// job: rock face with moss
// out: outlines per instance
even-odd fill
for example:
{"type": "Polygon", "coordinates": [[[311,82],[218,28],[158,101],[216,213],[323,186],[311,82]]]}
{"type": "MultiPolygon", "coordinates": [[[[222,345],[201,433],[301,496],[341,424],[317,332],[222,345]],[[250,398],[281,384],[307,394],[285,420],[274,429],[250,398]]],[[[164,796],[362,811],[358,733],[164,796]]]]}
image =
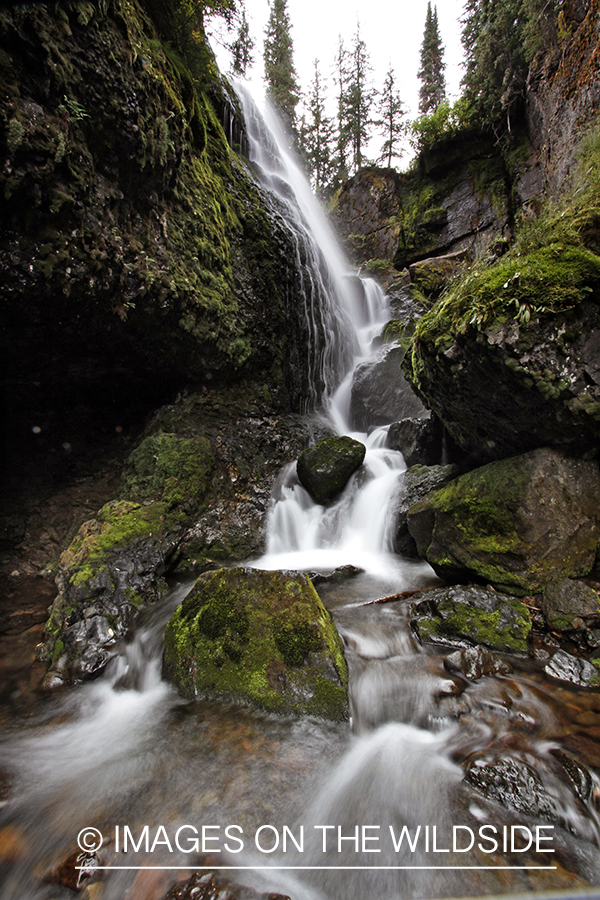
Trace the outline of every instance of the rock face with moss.
{"type": "Polygon", "coordinates": [[[340,640],[330,615],[321,602],[308,577],[297,573],[273,572],[235,568],[203,574],[167,625],[164,652],[164,674],[186,698],[214,697],[250,703],[274,712],[317,716],[337,720],[347,718],[347,669],[340,640]]]}
{"type": "Polygon", "coordinates": [[[340,494],[355,471],[362,465],[367,450],[363,444],[347,436],[326,438],[302,452],[297,462],[297,473],[300,481],[316,503],[326,504],[340,494]]]}
{"type": "Polygon", "coordinates": [[[528,608],[517,598],[498,593],[491,589],[471,585],[436,589],[426,593],[420,601],[412,605],[410,616],[411,624],[422,641],[449,645],[482,644],[495,650],[519,656],[527,656],[527,639],[532,626],[528,608]]]}
{"type": "Polygon", "coordinates": [[[466,473],[412,506],[408,512],[408,527],[417,544],[420,555],[427,560],[441,577],[461,581],[477,578],[512,593],[521,594],[541,590],[556,577],[573,577],[588,574],[594,564],[599,537],[600,475],[597,462],[572,459],[552,450],[539,450],[519,456],[495,462],[466,473]]]}
{"type": "Polygon", "coordinates": [[[113,501],[102,508],[95,518],[83,524],[76,537],[60,558],[57,579],[59,593],[50,610],[50,616],[45,628],[45,641],[38,649],[38,656],[51,664],[45,680],[45,687],[54,687],[93,675],[106,665],[118,640],[125,636],[139,608],[159,598],[167,587],[162,576],[183,532],[181,517],[157,501],[144,506],[130,501],[113,501]]]}

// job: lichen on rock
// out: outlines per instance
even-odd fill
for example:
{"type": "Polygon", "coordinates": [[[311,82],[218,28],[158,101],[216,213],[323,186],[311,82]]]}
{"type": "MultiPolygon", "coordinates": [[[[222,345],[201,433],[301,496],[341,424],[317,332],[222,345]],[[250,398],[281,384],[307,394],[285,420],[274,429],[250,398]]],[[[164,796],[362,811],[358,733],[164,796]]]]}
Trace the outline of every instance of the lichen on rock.
{"type": "Polygon", "coordinates": [[[293,572],[270,572],[233,567],[200,575],[189,594],[168,623],[165,636],[163,673],[186,698],[213,697],[250,703],[274,712],[317,716],[337,720],[347,718],[347,669],[341,642],[332,620],[307,576],[293,572]]]}

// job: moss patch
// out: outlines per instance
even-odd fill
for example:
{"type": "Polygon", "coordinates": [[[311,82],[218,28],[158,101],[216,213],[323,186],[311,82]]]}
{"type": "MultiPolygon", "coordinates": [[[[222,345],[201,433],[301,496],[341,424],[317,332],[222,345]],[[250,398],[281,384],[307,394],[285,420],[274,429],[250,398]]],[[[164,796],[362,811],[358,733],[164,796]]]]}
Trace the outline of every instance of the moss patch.
{"type": "Polygon", "coordinates": [[[123,486],[127,496],[139,501],[160,500],[168,510],[177,506],[196,510],[210,489],[212,476],[215,470],[215,459],[210,442],[203,436],[184,437],[174,434],[158,433],[145,438],[128,459],[123,479],[123,486]]]}

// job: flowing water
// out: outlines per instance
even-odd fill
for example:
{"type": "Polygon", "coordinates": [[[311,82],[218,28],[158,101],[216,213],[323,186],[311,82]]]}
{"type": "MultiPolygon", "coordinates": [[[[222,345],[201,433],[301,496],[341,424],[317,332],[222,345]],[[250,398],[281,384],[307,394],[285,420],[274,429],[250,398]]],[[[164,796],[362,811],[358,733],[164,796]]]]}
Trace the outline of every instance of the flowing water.
{"type": "MultiPolygon", "coordinates": [[[[600,882],[598,787],[594,767],[600,766],[600,697],[548,683],[533,666],[473,682],[446,670],[442,653],[421,649],[409,628],[406,600],[370,601],[437,583],[428,566],[401,560],[390,553],[394,503],[406,467],[401,455],[385,448],[386,427],[355,436],[367,446],[366,461],[334,505],[317,507],[298,483],[293,462],[283,470],[270,513],[267,553],[254,566],[324,571],[349,563],[364,570],[360,576],[321,589],[343,639],[350,672],[351,724],[279,717],[222,702],[184,702],[160,677],[163,626],[191,585],[176,583],[166,601],[141,616],[133,640],[122,647],[101,678],[48,702],[44,718],[23,724],[2,739],[2,760],[11,782],[10,799],[0,812],[0,875],[5,899],[58,898],[62,890],[42,880],[48,869],[74,850],[78,833],[94,827],[104,834],[105,900],[154,900],[188,869],[219,864],[244,884],[288,894],[295,900],[380,900],[473,895],[583,886],[600,882]],[[463,777],[466,765],[477,775],[498,762],[509,766],[486,796],[463,777]],[[122,851],[126,827],[138,848],[122,851]],[[167,874],[119,867],[169,867],[167,874]]],[[[273,195],[273,206],[297,236],[314,368],[312,387],[332,431],[352,434],[348,413],[353,368],[366,358],[388,315],[385,299],[374,283],[350,290],[346,267],[275,124],[262,119],[243,95],[255,168],[273,195]]]]}

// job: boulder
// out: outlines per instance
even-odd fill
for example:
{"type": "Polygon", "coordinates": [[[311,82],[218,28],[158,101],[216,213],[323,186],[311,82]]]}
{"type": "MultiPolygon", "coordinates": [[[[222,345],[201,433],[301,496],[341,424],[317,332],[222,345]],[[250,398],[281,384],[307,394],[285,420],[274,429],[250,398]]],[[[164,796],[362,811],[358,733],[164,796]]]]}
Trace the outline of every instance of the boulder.
{"type": "Polygon", "coordinates": [[[202,574],[166,627],[163,672],[185,698],[210,697],[251,703],[268,710],[286,714],[314,715],[339,721],[347,717],[347,669],[341,642],[332,619],[306,575],[288,572],[270,572],[241,568],[228,568],[202,574]]]}
{"type": "Polygon", "coordinates": [[[437,466],[414,465],[400,476],[400,488],[396,501],[395,511],[396,523],[393,546],[394,552],[403,557],[418,559],[419,553],[414,539],[408,530],[407,514],[409,509],[428,494],[436,489],[441,487],[457,476],[459,471],[456,465],[444,466],[437,466]]]}
{"type": "Polygon", "coordinates": [[[566,579],[562,579],[550,583],[546,588],[542,602],[542,609],[547,622],[550,628],[560,631],[580,631],[591,625],[598,624],[600,617],[600,598],[597,592],[591,587],[583,582],[566,579]]]}
{"type": "Polygon", "coordinates": [[[468,250],[460,250],[452,253],[429,258],[413,263],[409,266],[411,278],[418,288],[428,296],[438,296],[451,280],[464,270],[470,261],[470,254],[468,250]]]}
{"type": "Polygon", "coordinates": [[[420,464],[427,466],[433,466],[441,462],[443,451],[443,427],[439,419],[430,413],[426,415],[409,417],[391,425],[388,431],[387,446],[391,449],[401,452],[408,467],[420,464]]]}
{"type": "Polygon", "coordinates": [[[374,426],[383,425],[410,417],[427,417],[427,410],[402,373],[401,365],[405,352],[403,347],[396,343],[383,346],[375,356],[356,367],[353,379],[350,404],[350,415],[353,427],[360,431],[365,431],[374,426]]]}
{"type": "Polygon", "coordinates": [[[367,450],[363,444],[347,436],[327,437],[304,451],[297,460],[297,472],[299,481],[309,493],[315,502],[323,505],[334,499],[345,487],[353,473],[362,465],[367,450]]]}
{"type": "Polygon", "coordinates": [[[412,604],[410,610],[411,625],[422,641],[454,646],[465,646],[469,644],[482,644],[494,650],[520,656],[527,656],[527,639],[532,626],[528,609],[518,598],[498,593],[491,588],[470,585],[439,588],[424,593],[418,602],[412,604]]]}
{"type": "Polygon", "coordinates": [[[507,758],[488,763],[478,760],[469,766],[464,779],[489,799],[496,801],[517,812],[531,817],[548,819],[552,821],[563,821],[559,802],[545,786],[539,775],[533,767],[519,759],[507,758]]]}
{"type": "Polygon", "coordinates": [[[519,456],[491,463],[461,476],[414,505],[408,512],[408,527],[420,553],[441,577],[456,581],[479,579],[512,593],[521,595],[542,590],[554,579],[587,575],[594,564],[599,535],[598,514],[600,507],[600,475],[597,462],[572,459],[555,450],[541,449],[519,456]]]}

